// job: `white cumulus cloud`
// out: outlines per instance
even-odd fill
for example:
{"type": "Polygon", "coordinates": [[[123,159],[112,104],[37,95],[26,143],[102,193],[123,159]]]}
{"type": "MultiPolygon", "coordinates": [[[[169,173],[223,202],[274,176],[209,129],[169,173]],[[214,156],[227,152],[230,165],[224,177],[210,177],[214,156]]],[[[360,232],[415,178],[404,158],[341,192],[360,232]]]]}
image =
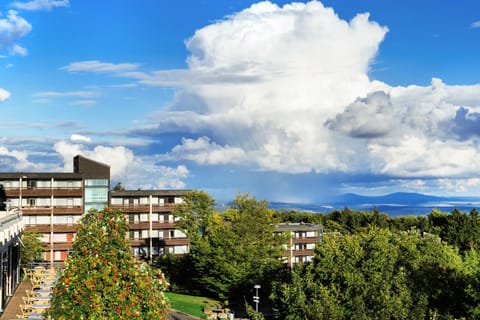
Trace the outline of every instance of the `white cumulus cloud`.
{"type": "Polygon", "coordinates": [[[152,116],[149,124],[133,133],[160,139],[169,134],[184,137],[163,157],[193,161],[202,164],[246,164],[256,169],[290,173],[333,173],[338,172],[385,175],[402,179],[420,179],[424,177],[457,178],[479,171],[480,135],[480,85],[450,85],[435,77],[429,85],[392,86],[369,78],[369,70],[385,37],[388,42],[388,28],[370,20],[369,13],[359,13],[348,22],[320,2],[294,3],[279,6],[268,1],[263,1],[198,30],[185,42],[190,54],[187,60],[188,68],[181,70],[159,70],[151,72],[139,72],[136,64],[115,64],[98,61],[88,61],[73,63],[63,68],[68,71],[111,72],[121,77],[128,77],[144,85],[159,86],[175,86],[178,90],[170,104],[152,116]]]}
{"type": "Polygon", "coordinates": [[[96,161],[109,165],[110,169],[111,179],[117,181],[121,181],[124,186],[135,189],[140,188],[158,188],[181,188],[185,186],[183,179],[188,178],[188,170],[183,164],[176,167],[170,167],[157,165],[154,160],[140,158],[134,155],[133,151],[123,146],[106,146],[98,145],[91,149],[82,144],[75,143],[75,142],[60,141],[54,144],[54,149],[64,161],[64,170],[70,173],[73,169],[72,158],[79,154],[96,161]]]}
{"type": "Polygon", "coordinates": [[[243,150],[239,148],[232,148],[228,146],[220,146],[215,143],[211,143],[209,138],[205,137],[201,137],[195,140],[191,139],[182,139],[182,144],[175,146],[172,150],[172,155],[174,158],[190,160],[202,164],[220,164],[233,163],[244,159],[245,155],[243,150]]]}

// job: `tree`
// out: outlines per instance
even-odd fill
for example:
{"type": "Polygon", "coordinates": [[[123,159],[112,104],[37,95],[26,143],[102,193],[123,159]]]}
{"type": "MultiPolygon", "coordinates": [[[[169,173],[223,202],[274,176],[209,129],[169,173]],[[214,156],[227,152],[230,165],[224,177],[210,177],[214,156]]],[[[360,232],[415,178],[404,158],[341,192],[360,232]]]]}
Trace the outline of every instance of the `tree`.
{"type": "Polygon", "coordinates": [[[125,191],[125,189],[121,182],[117,182],[113,189],[113,191],[125,191]]]}
{"type": "Polygon", "coordinates": [[[128,225],[122,212],[106,209],[97,212],[93,210],[86,214],[80,221],[76,240],[73,246],[73,251],[66,261],[64,270],[54,290],[51,307],[47,315],[55,319],[166,319],[168,303],[163,293],[167,286],[162,273],[158,271],[153,271],[146,265],[138,266],[130,252],[129,244],[126,238],[128,231],[128,225]]]}
{"type": "Polygon", "coordinates": [[[281,265],[281,243],[280,236],[274,233],[278,221],[273,217],[273,210],[269,209],[265,201],[258,200],[248,195],[238,195],[229,208],[224,212],[214,212],[214,203],[208,194],[201,191],[194,191],[186,195],[184,203],[177,207],[174,214],[181,219],[177,223],[186,233],[191,241],[191,254],[196,272],[195,281],[203,287],[207,294],[226,300],[233,298],[239,298],[250,291],[256,283],[265,284],[276,273],[276,269],[281,265]]]}
{"type": "MultiPolygon", "coordinates": [[[[468,313],[477,314],[475,303],[479,301],[477,290],[479,281],[472,281],[466,290],[466,278],[462,259],[457,249],[443,242],[436,236],[421,237],[419,233],[413,231],[409,232],[393,233],[386,229],[371,228],[367,233],[342,236],[325,236],[321,245],[317,247],[314,262],[303,268],[296,268],[292,275],[292,281],[283,285],[282,293],[279,297],[283,304],[282,311],[287,315],[287,319],[443,319],[466,317],[468,313]]],[[[473,270],[478,267],[478,255],[469,260],[473,270]]],[[[471,280],[480,273],[471,271],[471,280]]]]}
{"type": "Polygon", "coordinates": [[[21,261],[22,265],[28,265],[36,260],[41,259],[44,248],[42,241],[40,239],[41,235],[35,231],[25,231],[22,235],[21,239],[22,245],[20,249],[21,261]]]}
{"type": "Polygon", "coordinates": [[[179,218],[176,223],[178,227],[185,231],[192,244],[192,248],[196,246],[196,241],[198,241],[208,233],[208,224],[215,211],[215,202],[208,193],[200,190],[193,190],[185,194],[183,198],[183,202],[175,207],[173,214],[175,217],[179,218]]]}

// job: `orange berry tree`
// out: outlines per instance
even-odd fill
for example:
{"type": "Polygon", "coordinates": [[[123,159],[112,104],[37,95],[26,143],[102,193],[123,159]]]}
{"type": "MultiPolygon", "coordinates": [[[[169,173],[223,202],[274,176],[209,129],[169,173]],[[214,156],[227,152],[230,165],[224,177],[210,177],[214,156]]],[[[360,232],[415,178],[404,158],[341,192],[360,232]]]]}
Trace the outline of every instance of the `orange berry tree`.
{"type": "Polygon", "coordinates": [[[90,211],[80,220],[76,238],[73,247],[73,251],[66,260],[64,269],[53,293],[51,308],[47,311],[47,316],[55,320],[68,319],[166,319],[168,310],[168,302],[163,293],[168,285],[161,271],[153,270],[146,264],[138,265],[131,254],[130,247],[127,237],[128,231],[128,225],[123,214],[119,211],[105,209],[100,211],[90,211]]]}

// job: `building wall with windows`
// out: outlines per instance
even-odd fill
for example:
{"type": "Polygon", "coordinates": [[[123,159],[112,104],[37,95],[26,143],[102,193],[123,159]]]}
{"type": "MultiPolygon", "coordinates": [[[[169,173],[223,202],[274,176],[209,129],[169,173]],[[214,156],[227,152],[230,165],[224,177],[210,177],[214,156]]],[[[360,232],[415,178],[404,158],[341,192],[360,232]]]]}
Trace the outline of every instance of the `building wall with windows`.
{"type": "Polygon", "coordinates": [[[283,233],[287,233],[289,237],[289,241],[283,245],[284,247],[283,257],[285,262],[291,267],[297,263],[309,262],[313,259],[315,246],[320,243],[323,235],[323,226],[318,224],[294,223],[279,223],[275,232],[283,233]]]}
{"type": "Polygon", "coordinates": [[[19,208],[23,213],[23,222],[27,231],[32,230],[40,233],[45,246],[44,259],[48,261],[61,261],[65,259],[72,247],[78,223],[83,214],[91,208],[103,208],[108,205],[108,192],[110,181],[110,166],[83,157],[79,155],[73,158],[73,173],[38,173],[32,172],[0,173],[0,187],[3,193],[4,200],[13,208],[19,208]]]}
{"type": "Polygon", "coordinates": [[[65,260],[72,247],[79,221],[83,215],[92,209],[100,210],[108,206],[123,211],[130,225],[130,238],[134,255],[151,259],[155,256],[167,253],[178,254],[184,254],[189,252],[189,242],[185,234],[176,228],[172,213],[174,206],[182,201],[182,197],[188,191],[182,190],[158,190],[110,191],[110,169],[108,165],[91,160],[78,155],[73,160],[73,173],[37,173],[29,172],[7,173],[0,173],[0,198],[12,207],[23,211],[23,221],[26,230],[33,230],[39,232],[45,247],[44,259],[51,262],[65,260]]]}
{"type": "Polygon", "coordinates": [[[189,241],[184,233],[176,228],[175,223],[175,219],[172,214],[175,205],[181,203],[186,190],[130,190],[126,191],[110,191],[110,206],[114,209],[119,209],[124,213],[130,227],[130,238],[134,256],[143,257],[151,260],[155,256],[162,255],[167,253],[174,254],[185,254],[189,252],[189,241]]]}
{"type": "Polygon", "coordinates": [[[19,240],[23,231],[23,225],[21,212],[17,208],[11,209],[8,204],[0,213],[0,313],[3,312],[5,306],[21,281],[20,274],[20,251],[21,241],[19,240]]]}

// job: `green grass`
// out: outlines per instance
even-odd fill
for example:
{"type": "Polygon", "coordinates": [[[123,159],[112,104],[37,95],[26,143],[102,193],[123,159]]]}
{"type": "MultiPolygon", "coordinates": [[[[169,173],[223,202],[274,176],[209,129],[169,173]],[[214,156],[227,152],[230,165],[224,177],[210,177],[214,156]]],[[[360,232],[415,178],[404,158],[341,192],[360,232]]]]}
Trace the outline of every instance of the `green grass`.
{"type": "Polygon", "coordinates": [[[204,297],[186,295],[169,292],[165,293],[170,302],[171,308],[206,320],[206,315],[203,313],[204,307],[214,305],[220,304],[219,301],[212,299],[204,297]]]}

